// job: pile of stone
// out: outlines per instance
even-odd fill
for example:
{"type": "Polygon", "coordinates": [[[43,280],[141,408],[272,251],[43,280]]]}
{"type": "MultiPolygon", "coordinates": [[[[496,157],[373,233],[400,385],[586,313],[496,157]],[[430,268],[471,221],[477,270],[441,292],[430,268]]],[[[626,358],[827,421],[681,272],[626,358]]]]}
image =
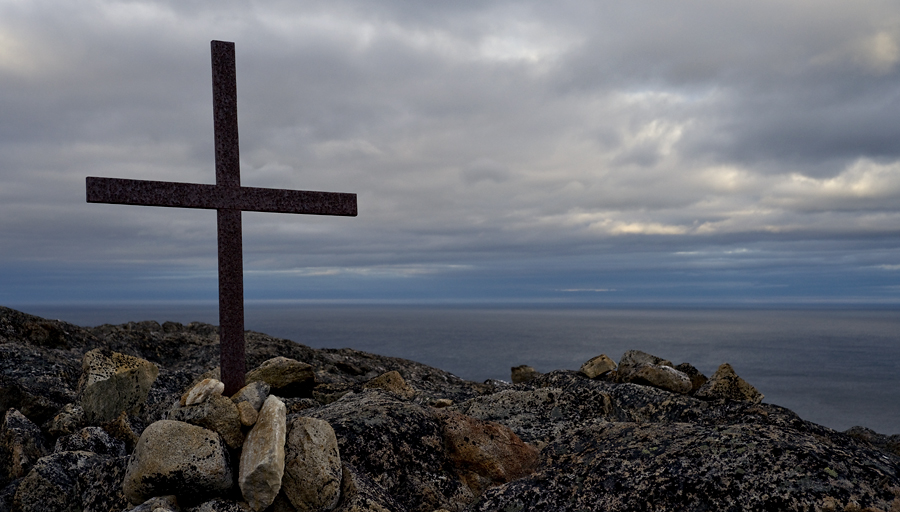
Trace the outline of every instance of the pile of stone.
{"type": "Polygon", "coordinates": [[[900,436],[885,436],[857,426],[843,434],[803,420],[789,410],[763,402],[763,396],[725,363],[708,378],[688,363],[678,365],[644,352],[627,351],[617,363],[604,354],[588,360],[579,371],[559,370],[543,374],[527,366],[513,367],[512,382],[473,383],[415,362],[349,350],[315,350],[293,342],[248,332],[246,387],[225,397],[216,366],[218,351],[216,329],[209,325],[144,322],[84,329],[0,307],[0,510],[116,512],[334,511],[363,512],[646,510],[840,510],[900,512],[900,436]]]}
{"type": "MultiPolygon", "coordinates": [[[[95,349],[85,353],[76,404],[66,408],[48,423],[48,431],[76,431],[57,440],[52,455],[43,456],[41,429],[14,408],[7,409],[2,430],[4,451],[10,459],[9,477],[21,477],[11,504],[18,510],[80,510],[97,506],[97,501],[84,501],[84,490],[98,485],[79,481],[80,471],[97,466],[98,459],[105,458],[105,465],[118,464],[122,482],[115,482],[98,509],[178,510],[183,504],[199,511],[246,509],[258,512],[275,505],[278,510],[321,511],[403,509],[390,496],[352,468],[342,464],[338,440],[328,421],[295,413],[288,419],[285,400],[302,409],[316,406],[311,397],[316,377],[310,364],[283,357],[272,358],[247,374],[247,385],[231,397],[223,397],[224,383],[204,375],[174,402],[164,418],[146,426],[138,439],[129,421],[129,414],[139,413],[160,370],[147,360],[103,349],[95,349]]],[[[537,459],[537,450],[521,441],[509,428],[453,413],[433,414],[432,419],[442,427],[432,442],[447,447],[450,460],[460,469],[465,484],[457,491],[471,498],[491,484],[506,482],[529,473],[537,459]]],[[[354,410],[378,399],[387,407],[416,394],[397,371],[390,371],[362,385],[363,396],[355,401],[354,410]]]]}

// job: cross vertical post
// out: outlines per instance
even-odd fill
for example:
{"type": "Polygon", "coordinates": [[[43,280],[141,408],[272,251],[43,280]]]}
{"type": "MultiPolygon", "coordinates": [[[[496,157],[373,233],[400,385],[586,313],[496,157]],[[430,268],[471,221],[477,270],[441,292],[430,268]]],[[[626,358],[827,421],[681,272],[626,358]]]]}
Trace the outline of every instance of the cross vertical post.
{"type": "Polygon", "coordinates": [[[242,211],[347,216],[357,216],[357,194],[243,187],[240,182],[239,148],[237,116],[234,42],[211,41],[212,66],[216,185],[94,177],[86,177],[86,201],[92,203],[212,209],[217,210],[220,360],[221,378],[227,395],[232,395],[243,386],[246,371],[245,354],[242,245],[242,211]]]}
{"type": "MultiPolygon", "coordinates": [[[[219,299],[220,372],[226,390],[237,390],[244,386],[245,371],[244,308],[242,265],[242,214],[240,209],[220,208],[217,212],[219,299]]],[[[215,154],[216,186],[240,189],[240,173],[235,60],[234,43],[211,41],[215,154]]]]}

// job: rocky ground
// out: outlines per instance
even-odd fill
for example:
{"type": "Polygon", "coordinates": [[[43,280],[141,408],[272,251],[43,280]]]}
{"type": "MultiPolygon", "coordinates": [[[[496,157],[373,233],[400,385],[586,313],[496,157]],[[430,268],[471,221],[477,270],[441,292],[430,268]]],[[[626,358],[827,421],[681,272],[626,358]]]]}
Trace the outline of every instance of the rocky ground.
{"type": "Polygon", "coordinates": [[[316,349],[257,333],[247,332],[248,387],[226,398],[217,379],[218,349],[216,328],[210,325],[145,322],[86,329],[0,307],[0,510],[47,511],[351,511],[710,511],[900,511],[900,436],[885,436],[860,427],[842,433],[805,421],[787,409],[762,402],[763,396],[725,364],[709,379],[688,364],[677,365],[648,354],[628,351],[617,363],[603,355],[586,362],[580,371],[560,370],[541,375],[527,367],[513,369],[513,384],[497,381],[475,383],[415,362],[344,349],[316,349]]]}

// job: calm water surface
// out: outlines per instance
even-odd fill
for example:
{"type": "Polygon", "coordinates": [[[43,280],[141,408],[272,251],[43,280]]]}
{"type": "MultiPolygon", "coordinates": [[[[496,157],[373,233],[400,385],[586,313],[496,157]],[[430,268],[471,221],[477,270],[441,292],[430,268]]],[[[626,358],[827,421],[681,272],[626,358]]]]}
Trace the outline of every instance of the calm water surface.
{"type": "MultiPolygon", "coordinates": [[[[887,434],[900,433],[900,311],[853,309],[633,309],[570,307],[512,307],[247,305],[246,328],[321,348],[351,348],[415,360],[444,369],[469,380],[509,379],[510,367],[526,363],[543,372],[559,369],[578,369],[584,361],[603,352],[617,361],[626,350],[639,349],[678,363],[687,361],[710,376],[721,363],[729,361],[738,373],[767,396],[765,401],[790,408],[808,420],[841,430],[860,424],[887,434]]],[[[215,305],[171,307],[100,306],[34,306],[24,311],[85,326],[143,320],[217,323],[215,305]]]]}

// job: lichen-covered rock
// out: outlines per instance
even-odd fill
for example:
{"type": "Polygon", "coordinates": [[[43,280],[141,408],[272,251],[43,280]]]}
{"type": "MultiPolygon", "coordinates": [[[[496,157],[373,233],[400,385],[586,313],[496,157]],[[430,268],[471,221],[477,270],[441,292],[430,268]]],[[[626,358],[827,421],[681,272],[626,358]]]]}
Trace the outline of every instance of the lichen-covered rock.
{"type": "MultiPolygon", "coordinates": [[[[50,419],[66,404],[73,402],[76,396],[74,389],[81,365],[68,354],[42,347],[29,346],[18,342],[0,343],[0,415],[13,407],[36,424],[42,424],[50,419]]],[[[0,308],[0,313],[4,312],[5,308],[0,308]]],[[[6,320],[1,314],[0,320],[6,320]]]]}
{"type": "Polygon", "coordinates": [[[342,473],[341,498],[334,512],[406,512],[406,508],[382,488],[352,466],[343,463],[342,473]]]}
{"type": "Polygon", "coordinates": [[[203,427],[219,434],[230,449],[237,449],[241,447],[244,441],[244,434],[241,429],[242,425],[238,408],[231,399],[220,395],[210,395],[201,403],[184,407],[177,407],[171,410],[167,419],[183,422],[203,427]]]}
{"type": "Polygon", "coordinates": [[[197,501],[227,492],[232,486],[232,472],[227,451],[218,434],[204,428],[179,421],[161,420],[150,425],[143,432],[129,463],[124,481],[124,494],[132,504],[139,504],[154,496],[177,495],[180,502],[197,501]]]}
{"type": "Polygon", "coordinates": [[[440,409],[449,407],[455,404],[452,400],[444,398],[439,398],[431,401],[429,405],[432,407],[440,409]]]}
{"type": "Polygon", "coordinates": [[[287,357],[279,356],[266,361],[256,368],[247,373],[246,380],[247,384],[259,381],[266,382],[271,388],[271,393],[286,397],[303,397],[308,398],[312,396],[312,390],[315,385],[315,373],[311,365],[287,357]]]}
{"type": "Polygon", "coordinates": [[[85,424],[85,417],[83,408],[75,403],[65,404],[55,416],[44,424],[43,429],[51,438],[57,438],[61,436],[71,434],[82,428],[85,424]]]}
{"type": "Polygon", "coordinates": [[[246,502],[223,498],[214,498],[195,507],[190,508],[185,512],[252,512],[249,506],[246,502]]]}
{"type": "Polygon", "coordinates": [[[203,402],[213,395],[217,395],[221,396],[224,390],[224,383],[218,380],[211,378],[205,378],[195,385],[182,396],[180,402],[182,406],[187,406],[199,404],[203,402]]]}
{"type": "Polygon", "coordinates": [[[82,376],[79,382],[79,390],[80,404],[84,410],[88,424],[96,424],[113,420],[122,412],[136,412],[147,398],[151,386],[159,373],[158,366],[146,360],[105,349],[95,349],[86,353],[82,361],[82,376]]]}
{"type": "Polygon", "coordinates": [[[515,384],[528,382],[542,375],[532,367],[527,365],[519,365],[511,368],[511,381],[515,384]]]}
{"type": "Polygon", "coordinates": [[[123,457],[103,458],[98,463],[91,466],[80,477],[82,482],[81,489],[81,499],[83,507],[83,512],[104,512],[125,510],[129,505],[123,491],[123,483],[128,463],[128,456],[123,457]]]}
{"type": "Polygon", "coordinates": [[[760,403],[764,397],[757,389],[738,376],[730,364],[724,362],[701,388],[697,390],[694,396],[706,399],[724,399],[756,403],[760,403]]]}
{"type": "Polygon", "coordinates": [[[363,387],[365,389],[379,389],[390,392],[399,397],[405,399],[411,399],[416,395],[416,391],[405,381],[399,372],[395,371],[389,371],[367,382],[363,387]]]}
{"type": "Polygon", "coordinates": [[[853,426],[844,433],[867,444],[891,453],[900,457],[900,434],[889,435],[880,434],[868,428],[860,426],[853,426]]]}
{"type": "Polygon", "coordinates": [[[638,365],[645,364],[650,364],[660,366],[673,366],[673,364],[669,361],[645,352],[638,350],[628,350],[623,355],[617,367],[617,374],[621,382],[627,382],[630,372],[634,370],[638,365]]]}
{"type": "Polygon", "coordinates": [[[40,459],[18,485],[14,500],[14,509],[24,512],[79,512],[83,511],[82,492],[87,486],[84,476],[92,466],[102,463],[107,458],[89,452],[75,451],[54,453],[40,459]]]}
{"type": "MultiPolygon", "coordinates": [[[[466,402],[452,406],[451,409],[482,420],[498,422],[508,427],[526,442],[532,443],[539,448],[555,439],[579,422],[600,417],[606,417],[611,411],[613,406],[611,398],[607,390],[599,386],[571,387],[570,391],[553,385],[558,383],[541,381],[542,387],[529,390],[510,389],[472,399],[466,402]]],[[[586,378],[573,372],[574,378],[585,382],[603,384],[586,378]]]]}
{"type": "Polygon", "coordinates": [[[650,385],[662,389],[676,393],[685,394],[691,391],[692,387],[690,378],[686,375],[670,366],[652,364],[650,363],[639,363],[628,368],[627,372],[623,374],[620,371],[620,381],[627,382],[650,385]]]}
{"type": "Polygon", "coordinates": [[[480,495],[486,488],[508,482],[527,475],[535,468],[538,457],[538,450],[524,442],[509,428],[494,422],[487,422],[453,411],[442,411],[438,416],[442,422],[444,439],[450,458],[463,480],[476,496],[480,495]]]}
{"type": "Polygon", "coordinates": [[[0,472],[0,482],[11,480],[24,477],[35,463],[47,453],[43,445],[40,428],[15,409],[9,409],[4,415],[2,425],[0,425],[0,472]]]}
{"type": "MultiPolygon", "coordinates": [[[[327,420],[335,430],[342,463],[340,512],[398,511],[545,510],[737,510],[878,511],[900,510],[897,438],[855,428],[843,435],[804,421],[788,409],[727,394],[696,399],[702,376],[686,363],[674,367],[692,379],[691,396],[621,381],[619,371],[609,371],[592,380],[580,372],[556,370],[515,385],[502,381],[470,382],[419,363],[346,349],[314,349],[286,340],[247,331],[247,365],[252,368],[279,356],[311,364],[315,374],[313,398],[282,397],[290,420],[300,414],[327,420]],[[535,473],[487,489],[475,506],[478,484],[490,481],[455,458],[438,410],[425,404],[446,405],[449,410],[505,425],[527,443],[543,450],[535,473]],[[418,393],[409,401],[382,389],[364,390],[365,383],[394,370],[418,393]]],[[[79,413],[75,393],[84,353],[97,348],[144,358],[160,368],[143,407],[108,422],[94,422],[114,438],[133,445],[141,431],[165,416],[191,384],[217,376],[219,348],[215,325],[138,322],[85,329],[0,308],[0,415],[12,407],[41,427],[46,446],[87,426],[79,413]]],[[[80,451],[63,451],[40,459],[26,476],[0,485],[0,512],[13,508],[17,493],[28,510],[82,510],[86,512],[116,512],[128,509],[123,490],[129,459],[80,451]]],[[[180,510],[187,512],[248,512],[236,486],[216,491],[187,483],[180,510]]],[[[270,391],[262,380],[248,385],[247,393],[258,395],[255,408],[249,396],[232,400],[248,415],[239,421],[244,430],[270,391]]],[[[630,351],[622,359],[622,375],[644,363],[670,367],[671,363],[645,353],[630,351]]],[[[296,509],[282,491],[266,512],[292,512],[296,509]]],[[[61,451],[79,447],[116,453],[90,441],[77,446],[71,436],[60,443],[61,451]]],[[[171,435],[157,452],[183,452],[171,435]]],[[[219,439],[220,459],[227,458],[219,436],[210,432],[210,441],[219,439]]]]}
{"type": "Polygon", "coordinates": [[[143,503],[128,510],[128,512],[178,512],[180,509],[178,505],[177,497],[173,495],[169,495],[167,496],[160,496],[151,498],[143,503]]]}
{"type": "Polygon", "coordinates": [[[303,512],[321,512],[333,510],[340,498],[342,470],[337,438],[334,431],[327,421],[303,416],[293,418],[288,427],[288,434],[285,449],[285,469],[283,483],[284,493],[297,510],[303,512]]]}
{"type": "Polygon", "coordinates": [[[601,354],[590,359],[584,363],[582,365],[579,371],[584,374],[589,378],[593,379],[611,371],[616,370],[617,366],[615,362],[605,354],[601,354]]]}
{"type": "Polygon", "coordinates": [[[257,421],[244,442],[240,458],[238,481],[242,494],[252,510],[259,512],[272,504],[281,488],[285,467],[286,413],[284,404],[276,396],[270,396],[260,410],[257,421]]]}
{"type": "Polygon", "coordinates": [[[326,421],[333,427],[338,441],[341,459],[366,475],[411,511],[431,512],[440,508],[459,510],[475,499],[471,490],[463,484],[453,470],[443,442],[442,427],[433,410],[377,390],[368,390],[361,393],[349,394],[328,406],[312,411],[309,415],[326,421]]]}
{"type": "Polygon", "coordinates": [[[85,427],[78,432],[62,437],[58,439],[54,448],[54,452],[73,451],[85,451],[101,455],[112,457],[124,457],[126,452],[124,443],[111,437],[106,431],[99,427],[85,427]]]}
{"type": "Polygon", "coordinates": [[[828,497],[842,508],[853,500],[861,508],[890,511],[900,492],[895,483],[900,475],[900,458],[885,456],[883,452],[861,448],[847,436],[808,424],[799,430],[766,424],[707,426],[679,423],[636,424],[596,421],[574,430],[542,451],[540,470],[533,475],[486,491],[474,511],[518,510],[539,511],[613,510],[622,511],[655,510],[703,511],[714,510],[813,510],[828,497]]]}

